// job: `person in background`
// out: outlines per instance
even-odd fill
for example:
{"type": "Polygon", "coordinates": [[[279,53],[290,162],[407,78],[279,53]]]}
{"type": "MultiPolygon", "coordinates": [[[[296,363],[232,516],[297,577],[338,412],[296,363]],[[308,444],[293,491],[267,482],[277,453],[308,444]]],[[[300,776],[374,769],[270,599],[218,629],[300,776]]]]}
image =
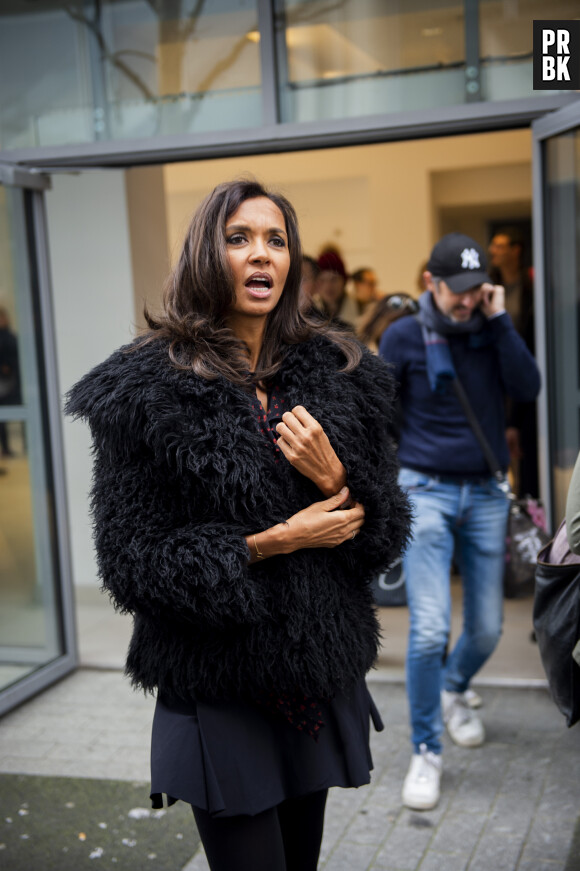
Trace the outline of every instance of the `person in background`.
{"type": "Polygon", "coordinates": [[[503,603],[503,576],[508,500],[504,485],[493,476],[454,388],[458,379],[486,437],[505,472],[510,458],[505,436],[504,402],[506,393],[519,401],[533,401],[540,388],[540,376],[533,358],[504,308],[504,287],[491,285],[483,248],[468,236],[451,232],[434,246],[423,277],[427,290],[420,296],[418,316],[399,319],[386,330],[380,342],[380,354],[392,367],[400,388],[402,423],[399,437],[400,483],[409,493],[414,511],[413,538],[403,558],[410,618],[407,671],[413,754],[402,792],[403,804],[418,811],[433,808],[439,800],[442,763],[441,733],[444,723],[453,742],[464,747],[481,746],[485,736],[483,724],[463,696],[471,680],[493,652],[501,634],[503,603]],[[463,583],[463,631],[447,655],[451,613],[450,569],[455,558],[463,583]]]}
{"type": "MultiPolygon", "coordinates": [[[[533,284],[531,269],[525,265],[525,239],[519,228],[508,226],[497,231],[492,238],[489,247],[490,273],[493,282],[502,285],[505,289],[506,308],[517,330],[523,338],[532,355],[535,351],[533,284]]],[[[537,422],[536,403],[516,403],[508,400],[506,412],[507,422],[506,433],[514,475],[514,488],[520,497],[530,495],[537,498],[539,492],[537,446],[537,422]]]]}
{"type": "Polygon", "coordinates": [[[211,871],[316,871],[328,790],[330,786],[356,787],[370,780],[369,723],[383,728],[364,679],[377,657],[380,636],[370,579],[400,554],[410,529],[408,499],[398,484],[396,455],[388,434],[395,385],[387,367],[349,335],[303,312],[299,300],[303,259],[295,211],[287,200],[252,180],[219,184],[194,214],[177,265],[167,281],[162,313],[148,317],[149,331],[90,372],[69,392],[67,412],[90,422],[95,452],[92,506],[100,577],[117,607],[135,618],[126,669],[135,685],[157,695],[151,749],[153,807],[180,799],[191,804],[211,871]]]}
{"type": "Polygon", "coordinates": [[[418,303],[414,298],[404,292],[399,292],[381,298],[367,308],[367,310],[359,320],[357,326],[357,337],[374,353],[378,353],[378,349],[380,338],[389,325],[403,316],[410,314],[416,314],[418,310],[418,303]]]}
{"type": "Polygon", "coordinates": [[[316,259],[308,255],[304,254],[302,258],[301,294],[307,307],[313,305],[313,300],[316,290],[316,283],[320,270],[316,259]]]}
{"type": "Polygon", "coordinates": [[[315,302],[326,316],[336,325],[342,328],[353,330],[358,314],[357,307],[354,301],[348,294],[346,289],[347,281],[347,274],[343,260],[338,253],[332,250],[327,250],[320,254],[317,262],[320,271],[316,280],[315,293],[315,302]]]}
{"type": "Polygon", "coordinates": [[[360,316],[366,313],[370,307],[380,299],[381,295],[378,290],[378,282],[376,274],[371,268],[363,267],[356,270],[351,277],[353,284],[353,295],[358,308],[358,315],[360,316]]]}
{"type": "MultiPolygon", "coordinates": [[[[18,340],[11,328],[8,312],[4,306],[0,306],[0,406],[21,405],[22,399],[18,345],[18,340]]],[[[6,458],[14,456],[9,443],[8,428],[6,422],[0,420],[0,456],[6,458]]]]}
{"type": "Polygon", "coordinates": [[[504,286],[506,310],[510,315],[515,328],[523,337],[529,348],[533,351],[533,283],[530,269],[526,267],[524,259],[525,238],[517,227],[506,227],[497,231],[491,239],[488,250],[489,256],[490,276],[494,282],[504,286]]]}

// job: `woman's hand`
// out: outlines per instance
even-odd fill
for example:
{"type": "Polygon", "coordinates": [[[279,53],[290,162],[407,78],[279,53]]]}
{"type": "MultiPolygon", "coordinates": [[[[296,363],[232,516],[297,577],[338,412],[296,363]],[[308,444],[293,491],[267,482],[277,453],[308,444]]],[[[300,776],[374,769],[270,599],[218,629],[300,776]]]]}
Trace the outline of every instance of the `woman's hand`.
{"type": "Polygon", "coordinates": [[[343,508],[350,500],[348,488],[343,486],[340,492],[326,500],[314,503],[293,515],[285,522],[258,533],[246,536],[246,541],[250,554],[250,564],[278,554],[287,554],[300,549],[315,548],[332,548],[354,538],[364,523],[364,507],[358,503],[353,503],[351,508],[343,508]]]}
{"type": "Polygon", "coordinates": [[[292,550],[311,548],[332,548],[354,538],[364,523],[365,514],[363,506],[359,503],[349,503],[353,506],[347,509],[343,507],[350,499],[348,488],[344,487],[337,494],[323,501],[314,503],[289,518],[286,523],[287,531],[287,540],[292,550]]]}
{"type": "Polygon", "coordinates": [[[300,473],[314,482],[324,495],[328,497],[340,490],[346,482],[346,471],[338,457],[320,423],[302,406],[296,406],[289,412],[285,412],[276,428],[278,436],[277,444],[286,458],[300,473]]]}

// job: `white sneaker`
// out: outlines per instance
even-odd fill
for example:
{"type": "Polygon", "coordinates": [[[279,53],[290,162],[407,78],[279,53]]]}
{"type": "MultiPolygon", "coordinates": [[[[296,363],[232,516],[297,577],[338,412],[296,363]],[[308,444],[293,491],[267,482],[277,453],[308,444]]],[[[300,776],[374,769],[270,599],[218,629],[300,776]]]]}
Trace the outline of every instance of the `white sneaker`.
{"type": "Polygon", "coordinates": [[[470,688],[463,692],[463,698],[469,708],[476,709],[483,707],[483,700],[479,694],[475,691],[470,688]]]}
{"type": "Polygon", "coordinates": [[[440,797],[440,782],[442,767],[442,757],[428,750],[424,743],[420,747],[420,753],[414,754],[402,789],[402,800],[404,805],[415,810],[428,810],[435,807],[440,797]]]}
{"type": "Polygon", "coordinates": [[[462,694],[443,690],[441,694],[441,701],[443,720],[453,741],[460,746],[467,747],[477,747],[484,743],[485,731],[480,719],[467,705],[462,694]]]}

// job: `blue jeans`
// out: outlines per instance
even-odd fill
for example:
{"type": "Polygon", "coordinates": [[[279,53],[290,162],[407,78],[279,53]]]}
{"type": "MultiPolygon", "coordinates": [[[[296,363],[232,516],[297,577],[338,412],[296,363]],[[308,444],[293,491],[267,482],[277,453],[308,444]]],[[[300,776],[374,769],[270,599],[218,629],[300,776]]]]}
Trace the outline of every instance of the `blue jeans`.
{"type": "Polygon", "coordinates": [[[404,563],[410,618],[409,643],[407,653],[407,689],[409,700],[413,743],[416,753],[422,743],[435,753],[441,753],[441,732],[440,689],[463,692],[471,679],[493,652],[501,635],[503,608],[503,575],[508,499],[495,480],[491,478],[475,482],[450,483],[430,475],[402,467],[398,481],[409,494],[414,515],[412,540],[404,557],[404,563]],[[463,630],[453,649],[445,656],[449,639],[451,611],[450,570],[454,555],[463,581],[463,630]]]}

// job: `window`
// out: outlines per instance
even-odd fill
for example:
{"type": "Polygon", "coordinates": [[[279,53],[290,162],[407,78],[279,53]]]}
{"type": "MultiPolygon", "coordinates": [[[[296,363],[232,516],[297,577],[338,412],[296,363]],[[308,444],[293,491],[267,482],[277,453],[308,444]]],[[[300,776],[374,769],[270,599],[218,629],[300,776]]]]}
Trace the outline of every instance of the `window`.
{"type": "Polygon", "coordinates": [[[189,0],[103,0],[96,2],[53,0],[7,0],[0,11],[0,147],[4,149],[67,144],[246,127],[261,123],[261,83],[257,0],[219,0],[204,4],[189,0]]]}

